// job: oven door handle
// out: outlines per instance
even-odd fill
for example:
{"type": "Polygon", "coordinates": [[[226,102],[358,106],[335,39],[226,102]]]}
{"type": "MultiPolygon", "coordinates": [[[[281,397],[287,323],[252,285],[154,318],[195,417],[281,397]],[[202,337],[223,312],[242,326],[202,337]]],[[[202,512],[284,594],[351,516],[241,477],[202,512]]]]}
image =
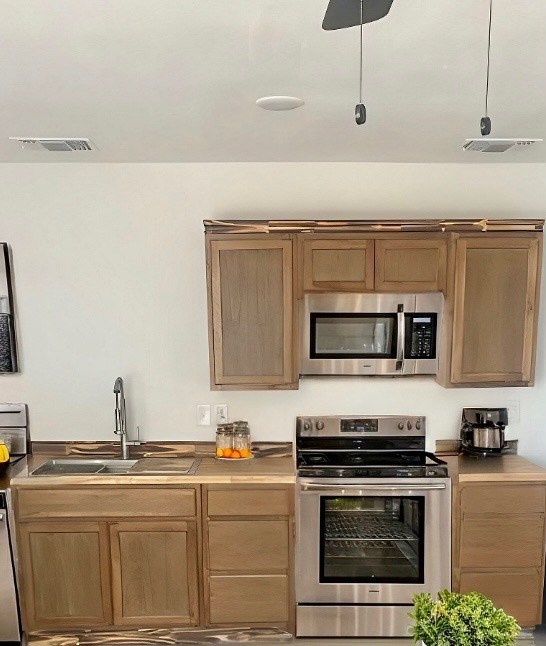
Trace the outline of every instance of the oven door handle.
{"type": "Polygon", "coordinates": [[[378,492],[390,491],[439,490],[446,490],[446,484],[444,483],[405,485],[383,485],[361,484],[363,485],[351,484],[346,485],[340,484],[325,484],[301,483],[301,486],[304,491],[330,491],[333,489],[341,491],[346,490],[356,490],[378,492]]]}

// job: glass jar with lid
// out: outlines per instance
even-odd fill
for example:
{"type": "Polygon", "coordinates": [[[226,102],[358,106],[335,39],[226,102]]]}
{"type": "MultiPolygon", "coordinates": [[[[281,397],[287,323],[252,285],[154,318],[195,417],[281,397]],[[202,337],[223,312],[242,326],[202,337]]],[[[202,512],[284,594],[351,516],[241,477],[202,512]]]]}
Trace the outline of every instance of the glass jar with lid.
{"type": "Polygon", "coordinates": [[[234,424],[230,423],[226,423],[217,425],[216,438],[216,456],[220,458],[232,458],[231,454],[234,447],[234,424]]]}
{"type": "Polygon", "coordinates": [[[253,458],[251,450],[251,436],[248,422],[242,420],[234,422],[234,440],[233,449],[235,453],[235,457],[246,458],[253,458]]]}

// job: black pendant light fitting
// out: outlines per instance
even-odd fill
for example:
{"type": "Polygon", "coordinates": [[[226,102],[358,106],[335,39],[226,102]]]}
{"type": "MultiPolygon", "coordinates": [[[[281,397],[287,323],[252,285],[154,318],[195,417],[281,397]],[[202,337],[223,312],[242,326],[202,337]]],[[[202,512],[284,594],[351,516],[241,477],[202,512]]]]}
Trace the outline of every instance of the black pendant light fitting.
{"type": "Polygon", "coordinates": [[[367,115],[365,106],[362,102],[362,89],[363,67],[363,4],[364,0],[360,0],[360,57],[359,80],[359,102],[355,108],[355,120],[358,125],[363,125],[366,121],[367,115]]]}
{"type": "Polygon", "coordinates": [[[488,96],[489,90],[490,68],[491,33],[492,19],[492,0],[490,0],[489,7],[489,18],[488,35],[487,58],[486,86],[485,97],[485,116],[480,119],[480,129],[482,136],[488,136],[491,132],[491,120],[488,115],[488,96]]]}

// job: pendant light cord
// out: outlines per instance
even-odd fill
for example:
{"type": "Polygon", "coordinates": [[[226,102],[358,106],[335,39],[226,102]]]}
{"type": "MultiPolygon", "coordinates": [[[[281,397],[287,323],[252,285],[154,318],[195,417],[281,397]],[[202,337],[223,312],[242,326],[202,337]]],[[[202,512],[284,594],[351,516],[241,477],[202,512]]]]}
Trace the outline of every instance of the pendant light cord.
{"type": "Polygon", "coordinates": [[[362,104],[362,90],[363,68],[363,1],[365,0],[360,0],[360,65],[359,88],[359,103],[362,104]]]}
{"type": "Polygon", "coordinates": [[[485,100],[485,116],[488,117],[488,99],[489,89],[490,67],[490,60],[491,38],[492,16],[492,4],[493,0],[490,0],[489,9],[489,17],[488,36],[487,59],[486,85],[485,100]]]}

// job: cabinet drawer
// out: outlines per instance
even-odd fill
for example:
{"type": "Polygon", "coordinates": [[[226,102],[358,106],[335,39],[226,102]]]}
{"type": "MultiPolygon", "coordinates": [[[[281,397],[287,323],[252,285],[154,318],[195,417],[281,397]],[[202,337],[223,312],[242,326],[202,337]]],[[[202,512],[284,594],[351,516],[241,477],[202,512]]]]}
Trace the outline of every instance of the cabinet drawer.
{"type": "Polygon", "coordinates": [[[227,520],[225,521],[210,521],[208,526],[209,540],[209,569],[220,571],[235,571],[258,572],[281,570],[287,570],[289,566],[289,523],[285,520],[251,520],[247,521],[227,520]]]}
{"type": "Polygon", "coordinates": [[[195,489],[153,488],[141,488],[132,486],[125,488],[97,488],[89,487],[85,489],[19,489],[17,494],[18,520],[24,520],[46,518],[104,518],[113,517],[117,518],[134,517],[192,517],[196,515],[196,496],[195,489]]]}
{"type": "Polygon", "coordinates": [[[541,586],[540,570],[521,572],[461,572],[460,587],[460,592],[465,593],[475,591],[479,592],[491,599],[496,606],[502,608],[509,614],[515,617],[519,624],[523,626],[533,626],[541,621],[540,612],[541,586]]]}
{"type": "Polygon", "coordinates": [[[289,619],[289,585],[287,576],[211,576],[209,580],[210,598],[210,624],[253,623],[286,623],[289,619]]]}
{"type": "Polygon", "coordinates": [[[545,487],[540,485],[501,485],[497,484],[493,486],[484,486],[476,485],[464,487],[461,493],[461,510],[463,514],[507,514],[544,513],[546,509],[545,487]]]}
{"type": "Polygon", "coordinates": [[[544,514],[533,515],[513,515],[482,517],[470,517],[464,518],[461,528],[461,551],[460,564],[462,568],[469,567],[479,568],[518,567],[541,567],[543,555],[544,514]]]}
{"type": "Polygon", "coordinates": [[[209,490],[207,502],[208,516],[289,516],[290,510],[289,489],[239,489],[209,490]]]}

